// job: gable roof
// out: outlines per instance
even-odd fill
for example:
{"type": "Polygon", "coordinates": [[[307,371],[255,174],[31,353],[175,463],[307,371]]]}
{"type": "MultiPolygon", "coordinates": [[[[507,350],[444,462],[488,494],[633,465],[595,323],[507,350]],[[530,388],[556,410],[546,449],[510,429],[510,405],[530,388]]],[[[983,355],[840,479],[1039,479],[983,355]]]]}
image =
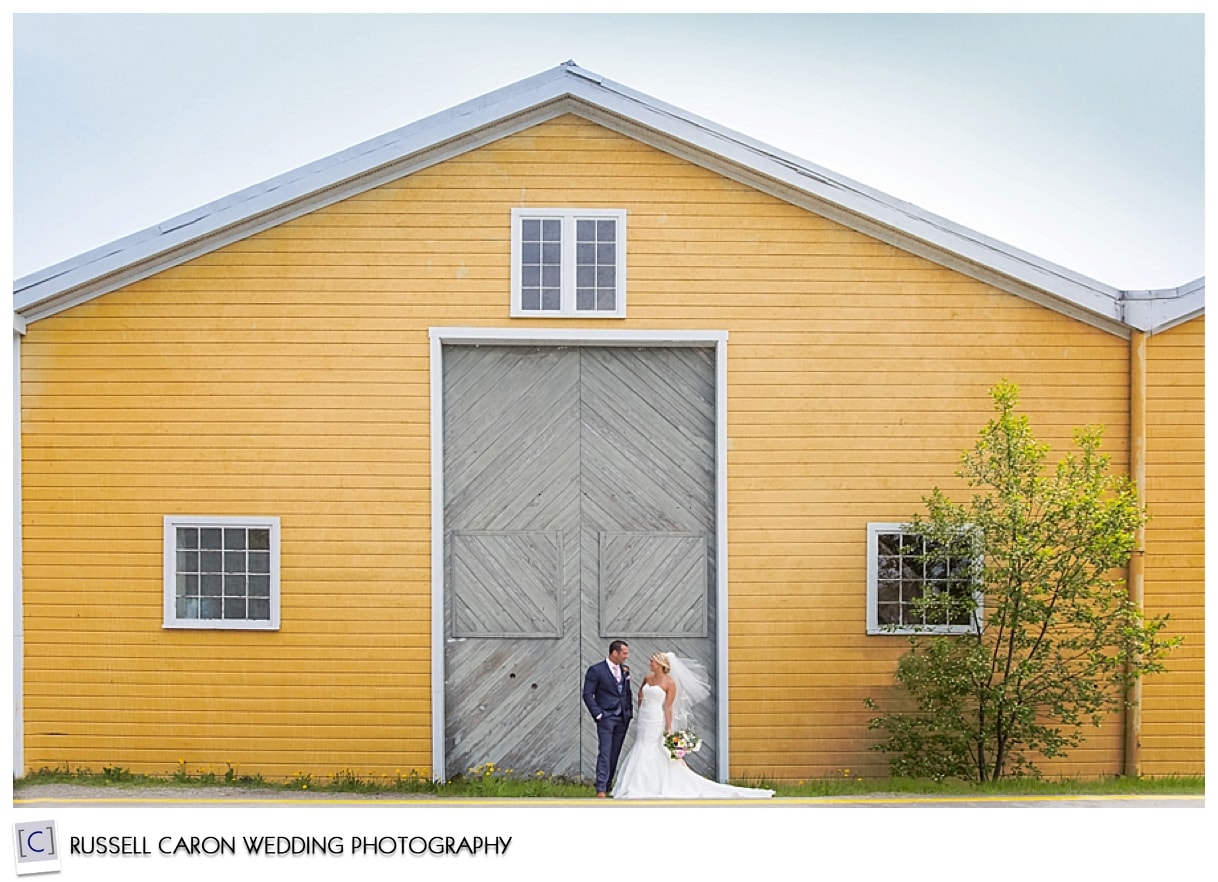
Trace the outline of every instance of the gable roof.
{"type": "Polygon", "coordinates": [[[1132,329],[1158,332],[1204,312],[1204,277],[1177,289],[1124,292],[972,231],[926,211],[566,62],[559,66],[243,190],[15,281],[13,288],[18,325],[46,317],[243,238],[563,114],[575,114],[945,266],[1118,335],[1128,337],[1132,329]]]}

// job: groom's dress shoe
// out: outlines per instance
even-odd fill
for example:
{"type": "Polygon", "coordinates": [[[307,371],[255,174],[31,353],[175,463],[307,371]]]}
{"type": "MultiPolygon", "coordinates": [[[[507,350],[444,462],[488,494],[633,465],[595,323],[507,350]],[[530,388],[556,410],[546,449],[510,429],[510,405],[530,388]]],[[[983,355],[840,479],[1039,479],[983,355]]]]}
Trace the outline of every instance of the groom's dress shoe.
{"type": "Polygon", "coordinates": [[[604,792],[597,792],[596,795],[597,798],[607,798],[607,794],[604,792]]]}

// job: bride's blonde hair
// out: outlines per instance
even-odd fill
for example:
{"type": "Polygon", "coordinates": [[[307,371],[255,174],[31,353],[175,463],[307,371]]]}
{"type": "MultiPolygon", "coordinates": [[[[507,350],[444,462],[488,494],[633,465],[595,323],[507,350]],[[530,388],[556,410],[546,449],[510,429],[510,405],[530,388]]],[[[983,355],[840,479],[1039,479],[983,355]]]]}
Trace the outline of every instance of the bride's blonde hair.
{"type": "Polygon", "coordinates": [[[662,652],[656,652],[651,655],[650,660],[658,663],[665,674],[670,673],[671,666],[668,658],[666,654],[662,652]]]}

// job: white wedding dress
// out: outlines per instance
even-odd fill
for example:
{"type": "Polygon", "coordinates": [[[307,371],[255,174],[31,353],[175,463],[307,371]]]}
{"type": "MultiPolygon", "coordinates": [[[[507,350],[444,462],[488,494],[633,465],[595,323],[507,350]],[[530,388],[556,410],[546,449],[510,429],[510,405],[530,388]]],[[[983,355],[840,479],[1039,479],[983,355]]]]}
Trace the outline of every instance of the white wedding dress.
{"type": "Polygon", "coordinates": [[[634,744],[618,769],[612,794],[615,799],[769,798],[773,796],[773,790],[738,787],[709,780],[695,773],[681,760],[672,759],[662,742],[665,732],[664,708],[665,692],[661,687],[645,684],[642,688],[642,700],[635,717],[636,732],[634,744]]]}

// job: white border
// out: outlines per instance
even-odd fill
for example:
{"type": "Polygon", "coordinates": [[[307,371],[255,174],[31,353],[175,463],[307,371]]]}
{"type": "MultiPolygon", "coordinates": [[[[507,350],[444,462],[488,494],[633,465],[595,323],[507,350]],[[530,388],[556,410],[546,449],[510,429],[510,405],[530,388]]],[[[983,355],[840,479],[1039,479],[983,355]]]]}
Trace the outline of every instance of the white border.
{"type": "Polygon", "coordinates": [[[728,706],[729,702],[727,626],[728,618],[727,471],[727,331],[692,330],[652,331],[571,330],[523,328],[430,327],[430,351],[431,491],[431,658],[432,777],[441,781],[445,779],[444,612],[443,353],[444,345],[478,345],[714,347],[716,362],[716,586],[717,722],[719,742],[717,775],[720,781],[727,781],[729,766],[728,706]]]}
{"type": "Polygon", "coordinates": [[[230,630],[277,631],[280,627],[280,599],[281,589],[280,570],[280,521],[278,517],[256,516],[213,516],[167,515],[163,520],[163,628],[175,630],[230,630]],[[176,613],[176,527],[205,526],[270,527],[270,620],[224,619],[178,619],[176,613]]]}

